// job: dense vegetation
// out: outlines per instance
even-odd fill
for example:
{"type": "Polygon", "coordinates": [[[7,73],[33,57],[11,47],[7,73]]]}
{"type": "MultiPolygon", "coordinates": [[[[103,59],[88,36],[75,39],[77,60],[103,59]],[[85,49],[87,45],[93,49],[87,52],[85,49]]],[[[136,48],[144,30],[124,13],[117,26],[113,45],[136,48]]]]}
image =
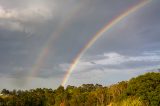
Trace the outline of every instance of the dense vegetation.
{"type": "Polygon", "coordinates": [[[23,91],[19,90],[17,91],[15,90],[11,91],[4,89],[1,91],[0,102],[0,106],[160,106],[160,73],[155,73],[151,72],[153,73],[147,73],[143,75],[141,75],[128,81],[123,81],[116,84],[110,85],[112,86],[103,87],[102,85],[96,84],[97,85],[89,84],[83,84],[83,85],[79,87],[71,86],[70,85],[65,88],[61,86],[56,89],[57,90],[47,89],[46,88],[42,89],[40,88],[23,91]]]}

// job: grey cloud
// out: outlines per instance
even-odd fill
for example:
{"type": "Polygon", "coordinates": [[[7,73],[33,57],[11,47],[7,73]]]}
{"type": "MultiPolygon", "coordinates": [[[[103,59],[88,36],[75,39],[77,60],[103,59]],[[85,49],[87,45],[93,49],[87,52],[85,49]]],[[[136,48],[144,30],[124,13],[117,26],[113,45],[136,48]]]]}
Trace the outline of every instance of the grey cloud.
{"type": "MultiPolygon", "coordinates": [[[[100,55],[104,58],[89,59],[88,59],[84,57],[84,60],[82,57],[82,59],[77,66],[77,67],[74,72],[75,73],[82,73],[87,71],[91,72],[96,69],[99,70],[103,71],[106,70],[123,70],[121,69],[128,70],[140,68],[153,66],[157,67],[159,64],[160,60],[160,56],[159,51],[155,51],[149,52],[145,51],[147,52],[140,54],[142,55],[134,56],[127,56],[116,53],[105,53],[104,55],[100,55]]],[[[95,56],[93,56],[93,58],[97,57],[95,56]]],[[[99,54],[98,57],[100,57],[99,54]]]]}
{"type": "Polygon", "coordinates": [[[157,20],[159,20],[159,14],[155,14],[159,11],[160,8],[157,6],[159,3],[159,1],[152,2],[154,3],[149,4],[142,9],[132,15],[129,16],[124,19],[118,24],[114,26],[111,30],[107,32],[99,39],[96,42],[88,53],[92,53],[93,54],[94,52],[98,54],[103,52],[110,51],[116,51],[116,52],[128,54],[133,55],[137,55],[137,53],[139,53],[145,50],[153,50],[153,49],[157,50],[160,44],[159,43],[160,38],[159,35],[159,23],[157,23],[157,20]]]}
{"type": "MultiPolygon", "coordinates": [[[[35,78],[48,80],[46,79],[50,78],[61,79],[65,73],[71,62],[76,56],[83,47],[88,43],[95,33],[99,30],[106,24],[115,17],[120,14],[131,6],[139,2],[139,0],[130,1],[122,0],[123,1],[115,0],[116,1],[110,0],[70,0],[66,1],[56,0],[26,0],[28,1],[20,0],[0,0],[1,7],[0,24],[0,59],[4,61],[0,61],[0,73],[11,78],[16,78],[16,73],[19,73],[17,79],[28,74],[31,69],[47,44],[49,39],[53,37],[50,36],[57,36],[50,42],[48,54],[44,57],[43,62],[43,66],[40,67],[35,78]],[[23,70],[19,71],[13,70],[17,67],[23,67],[23,70]],[[59,67],[63,64],[67,65],[67,67],[59,67]],[[3,15],[1,14],[3,9],[3,15]]],[[[146,54],[140,54],[146,51],[155,51],[159,50],[160,43],[159,42],[159,14],[157,14],[159,11],[159,0],[155,1],[141,9],[137,12],[127,17],[107,32],[99,39],[96,42],[82,57],[81,63],[75,68],[74,75],[81,74],[87,70],[94,73],[93,75],[98,74],[93,71],[101,71],[98,73],[104,73],[107,69],[124,69],[138,67],[142,68],[150,64],[157,65],[159,61],[154,61],[148,62],[140,61],[128,62],[121,64],[117,64],[103,65],[96,62],[98,60],[108,59],[109,57],[102,55],[103,53],[116,52],[116,53],[126,57],[135,57],[140,58],[137,56],[145,55],[150,56],[158,53],[146,54]]]]}
{"type": "Polygon", "coordinates": [[[0,23],[0,27],[7,29],[13,30],[14,32],[14,30],[27,32],[32,32],[32,30],[35,26],[35,24],[41,25],[39,24],[45,23],[43,22],[53,18],[52,14],[53,12],[49,8],[41,6],[38,7],[38,5],[36,6],[33,5],[33,6],[27,8],[21,9],[13,9],[11,8],[7,9],[4,7],[0,7],[0,19],[1,19],[0,23]]]}

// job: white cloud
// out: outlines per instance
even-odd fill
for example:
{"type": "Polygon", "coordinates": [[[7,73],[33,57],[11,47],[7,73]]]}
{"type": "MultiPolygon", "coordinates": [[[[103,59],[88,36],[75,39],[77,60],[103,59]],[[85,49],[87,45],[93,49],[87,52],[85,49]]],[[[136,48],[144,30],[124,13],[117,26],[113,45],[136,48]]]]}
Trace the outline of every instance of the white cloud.
{"type": "MultiPolygon", "coordinates": [[[[79,69],[75,71],[75,72],[81,72],[81,71],[86,70],[89,68],[88,68],[93,66],[93,64],[89,62],[86,61],[83,61],[83,60],[79,60],[79,62],[78,65],[76,66],[76,69],[79,69]]],[[[59,67],[61,70],[66,72],[69,69],[69,67],[71,67],[72,64],[69,64],[69,63],[63,63],[63,64],[59,64],[59,67]]],[[[74,71],[73,72],[74,72],[74,71]]]]}
{"type": "Polygon", "coordinates": [[[35,27],[32,27],[43,23],[53,18],[53,9],[50,8],[46,5],[38,5],[32,4],[34,5],[29,5],[28,7],[24,8],[6,8],[0,5],[0,19],[1,19],[0,23],[0,27],[7,29],[20,31],[31,32],[31,30],[35,27]]]}
{"type": "Polygon", "coordinates": [[[101,55],[96,55],[101,58],[98,59],[97,57],[96,60],[94,55],[92,60],[91,57],[85,59],[85,58],[82,59],[74,70],[70,78],[69,79],[68,84],[73,85],[80,85],[84,83],[95,83],[93,84],[99,83],[104,85],[109,84],[109,85],[124,80],[128,80],[131,78],[143,73],[154,70],[159,68],[159,65],[153,65],[143,66],[143,63],[146,62],[160,62],[160,56],[158,51],[152,51],[152,54],[151,52],[148,54],[142,53],[142,55],[138,56],[128,56],[124,55],[114,52],[110,53],[106,53],[100,56],[101,55]],[[129,62],[133,62],[133,64],[137,62],[142,62],[142,64],[140,64],[144,67],[140,67],[138,66],[133,68],[127,67],[120,69],[122,68],[117,69],[118,68],[114,68],[114,66],[122,66],[126,63],[128,63],[129,62]],[[113,66],[112,68],[108,68],[109,65],[113,66]],[[103,71],[102,69],[103,67],[103,71]]]}
{"type": "MultiPolygon", "coordinates": [[[[63,1],[64,2],[57,0],[30,0],[24,1],[18,0],[8,1],[10,0],[6,0],[4,1],[0,1],[0,28],[14,31],[22,31],[27,33],[30,35],[32,35],[37,32],[38,33],[39,33],[43,30],[47,30],[48,32],[49,27],[54,27],[55,30],[55,28],[60,26],[60,28],[70,23],[75,19],[77,20],[77,18],[74,18],[80,15],[75,15],[81,13],[81,9],[83,9],[83,7],[87,6],[87,1],[73,1],[75,0],[63,1]],[[54,24],[56,25],[52,25],[52,23],[54,24]]],[[[49,31],[53,31],[51,30],[49,30],[49,31]]]]}
{"type": "Polygon", "coordinates": [[[104,59],[95,60],[94,62],[97,64],[105,65],[109,65],[120,64],[124,62],[125,62],[127,57],[124,56],[117,53],[113,53],[115,52],[111,53],[108,53],[104,54],[104,59]]]}
{"type": "Polygon", "coordinates": [[[25,8],[21,9],[17,8],[5,8],[2,6],[0,6],[0,18],[3,19],[8,19],[16,21],[28,22],[33,21],[35,22],[36,20],[37,22],[41,20],[42,22],[42,20],[46,20],[51,18],[53,14],[52,13],[53,9],[51,9],[48,7],[44,5],[32,5],[30,6],[29,6],[25,8]]]}
{"type": "MultiPolygon", "coordinates": [[[[89,70],[92,71],[96,69],[97,71],[97,69],[102,71],[114,69],[114,70],[118,68],[116,66],[120,67],[119,66],[123,69],[122,67],[127,63],[130,63],[134,65],[135,64],[140,62],[143,67],[144,68],[151,67],[149,66],[146,67],[143,63],[146,62],[144,63],[151,62],[159,62],[160,60],[160,55],[155,53],[159,53],[152,51],[156,54],[153,55],[149,54],[145,54],[141,53],[144,55],[136,56],[130,56],[122,55],[118,53],[113,52],[111,53],[106,53],[100,56],[101,55],[97,55],[97,57],[101,57],[99,59],[97,58],[95,59],[96,56],[93,56],[93,60],[91,57],[87,58],[83,58],[81,59],[76,67],[75,71],[72,73],[83,72],[87,70],[88,72],[89,70]],[[112,67],[109,67],[110,66],[112,67]]],[[[64,63],[66,64],[61,64],[60,67],[63,71],[65,71],[69,68],[71,64],[70,64],[64,63]]],[[[125,66],[124,68],[128,70],[130,69],[129,67],[125,66]]],[[[137,68],[140,68],[138,65],[137,68]]],[[[152,67],[154,67],[153,64],[152,67]]]]}
{"type": "Polygon", "coordinates": [[[104,59],[95,60],[93,61],[97,64],[104,65],[116,65],[128,62],[155,62],[160,61],[160,55],[155,52],[150,54],[145,54],[138,56],[127,56],[116,53],[112,52],[114,53],[108,53],[104,54],[104,59]]]}
{"type": "MultiPolygon", "coordinates": [[[[159,62],[160,60],[160,55],[158,53],[160,52],[153,51],[154,53],[154,55],[141,53],[144,55],[136,56],[130,56],[122,55],[118,53],[114,52],[110,53],[106,53],[100,56],[101,55],[97,55],[97,57],[101,57],[99,59],[97,58],[95,59],[96,56],[93,56],[93,60],[91,57],[87,58],[87,56],[85,59],[85,57],[80,60],[79,61],[79,62],[73,72],[73,74],[76,74],[80,72],[80,73],[83,72],[97,70],[105,72],[107,70],[108,73],[108,70],[112,71],[114,70],[115,71],[117,70],[116,66],[120,67],[123,67],[125,63],[130,63],[134,65],[134,63],[141,62],[143,67],[136,66],[138,67],[133,69],[135,70],[139,70],[139,68],[143,69],[144,68],[146,69],[151,67],[152,68],[155,66],[150,67],[152,66],[146,66],[142,64],[145,62],[159,62]],[[108,67],[111,66],[113,67],[108,67]]],[[[65,71],[69,70],[68,69],[71,65],[72,64],[65,63],[64,64],[60,64],[59,67],[61,70],[65,71]]],[[[126,66],[125,65],[124,69],[122,68],[122,70],[130,70],[132,68],[130,68],[126,66]]],[[[119,68],[118,70],[120,70],[119,68]]]]}

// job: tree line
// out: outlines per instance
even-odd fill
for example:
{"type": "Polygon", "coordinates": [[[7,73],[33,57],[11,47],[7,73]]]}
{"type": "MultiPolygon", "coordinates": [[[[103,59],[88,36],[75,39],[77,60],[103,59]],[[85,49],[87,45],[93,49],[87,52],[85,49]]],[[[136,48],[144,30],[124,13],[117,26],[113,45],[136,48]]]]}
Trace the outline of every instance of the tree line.
{"type": "Polygon", "coordinates": [[[99,84],[84,84],[78,87],[73,86],[69,85],[65,88],[63,86],[59,86],[57,89],[53,90],[54,89],[40,88],[27,90],[23,91],[24,90],[14,90],[10,91],[6,89],[1,90],[0,102],[0,106],[160,106],[160,73],[150,72],[152,73],[147,73],[131,79],[128,81],[124,81],[108,86],[103,86],[99,84]]]}

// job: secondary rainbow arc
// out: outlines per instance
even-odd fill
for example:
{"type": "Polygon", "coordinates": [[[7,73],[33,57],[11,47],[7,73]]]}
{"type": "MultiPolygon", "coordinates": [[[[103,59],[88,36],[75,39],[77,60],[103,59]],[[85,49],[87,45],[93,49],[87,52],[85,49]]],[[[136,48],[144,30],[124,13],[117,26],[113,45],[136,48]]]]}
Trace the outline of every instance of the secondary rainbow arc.
{"type": "MultiPolygon", "coordinates": [[[[63,20],[52,34],[46,42],[42,48],[42,49],[38,55],[36,60],[31,69],[29,73],[28,72],[28,77],[26,77],[26,83],[30,82],[34,76],[35,77],[37,75],[40,69],[44,64],[44,62],[49,53],[52,46],[53,46],[52,44],[56,38],[58,38],[60,36],[61,32],[63,32],[71,22],[75,15],[79,13],[81,10],[81,8],[84,8],[82,7],[86,5],[81,4],[77,6],[74,6],[72,10],[68,13],[69,15],[64,19],[66,20],[63,20]]],[[[87,2],[89,1],[85,2],[87,4],[90,2],[87,2]]]]}

